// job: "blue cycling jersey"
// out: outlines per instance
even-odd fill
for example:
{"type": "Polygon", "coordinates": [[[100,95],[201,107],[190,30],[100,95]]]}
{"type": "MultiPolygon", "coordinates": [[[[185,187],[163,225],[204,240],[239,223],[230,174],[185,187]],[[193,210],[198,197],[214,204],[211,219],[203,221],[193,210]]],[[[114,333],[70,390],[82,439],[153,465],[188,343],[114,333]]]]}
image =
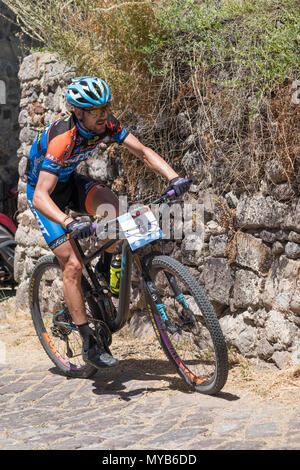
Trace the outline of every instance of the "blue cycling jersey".
{"type": "Polygon", "coordinates": [[[99,135],[89,135],[83,130],[74,114],[73,113],[50,124],[41,131],[34,140],[29,156],[29,160],[28,181],[31,186],[35,187],[37,183],[40,171],[46,171],[58,176],[58,182],[66,182],[79,164],[90,156],[101,142],[108,144],[115,142],[122,143],[128,134],[128,132],[113,114],[109,114],[106,123],[106,129],[104,133],[99,135]]]}

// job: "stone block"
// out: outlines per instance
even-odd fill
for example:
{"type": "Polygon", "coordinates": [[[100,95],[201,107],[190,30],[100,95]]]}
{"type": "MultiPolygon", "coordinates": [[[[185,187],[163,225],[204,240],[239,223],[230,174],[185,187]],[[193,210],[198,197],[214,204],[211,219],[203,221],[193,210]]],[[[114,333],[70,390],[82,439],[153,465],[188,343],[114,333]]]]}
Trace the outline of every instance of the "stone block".
{"type": "Polygon", "coordinates": [[[285,253],[288,258],[295,259],[299,259],[300,257],[300,244],[293,242],[288,242],[285,247],[285,253]]]}
{"type": "Polygon", "coordinates": [[[282,164],[280,160],[279,160],[275,158],[270,160],[266,163],[266,174],[269,180],[276,184],[283,183],[287,181],[287,178],[285,169],[282,164]]]}
{"type": "Polygon", "coordinates": [[[294,325],[285,318],[284,314],[280,312],[272,309],[269,313],[269,317],[266,322],[265,327],[266,339],[272,344],[276,343],[280,346],[284,348],[288,347],[293,343],[295,335],[296,329],[295,325],[294,325]]]}
{"type": "Polygon", "coordinates": [[[293,200],[293,202],[289,206],[284,218],[283,219],[282,228],[294,231],[300,233],[300,198],[293,200]]]}
{"type": "Polygon", "coordinates": [[[300,233],[299,233],[292,231],[291,231],[288,236],[289,241],[300,244],[300,233]]]}
{"type": "Polygon", "coordinates": [[[19,139],[21,142],[25,142],[27,144],[32,144],[38,132],[38,129],[32,129],[28,127],[23,127],[25,128],[22,128],[19,135],[19,139]]]}
{"type": "Polygon", "coordinates": [[[140,312],[136,312],[131,318],[129,324],[129,331],[137,337],[140,338],[149,338],[149,339],[155,336],[155,333],[152,324],[151,320],[148,314],[144,314],[140,312]]]}
{"type": "Polygon", "coordinates": [[[29,286],[29,279],[26,279],[19,283],[15,299],[15,305],[17,309],[22,309],[23,311],[27,309],[29,309],[28,292],[29,286]]]}
{"type": "Polygon", "coordinates": [[[204,258],[205,254],[205,250],[207,245],[203,243],[203,236],[191,233],[186,235],[182,241],[181,246],[181,250],[183,263],[185,263],[190,266],[194,266],[198,267],[198,266],[202,265],[204,258]]]}
{"type": "Polygon", "coordinates": [[[258,337],[257,329],[252,326],[245,323],[242,315],[233,316],[230,314],[226,315],[220,319],[220,324],[227,343],[237,348],[239,352],[247,357],[252,357],[256,355],[256,349],[257,345],[258,337]]]}
{"type": "Polygon", "coordinates": [[[276,241],[276,234],[273,232],[267,230],[263,230],[255,236],[261,238],[264,242],[268,243],[272,243],[276,241]]]}
{"type": "Polygon", "coordinates": [[[290,184],[286,183],[287,184],[279,184],[275,186],[271,193],[272,197],[278,201],[290,201],[295,195],[295,193],[291,187],[290,184]]]}
{"type": "Polygon", "coordinates": [[[230,192],[225,195],[225,199],[228,205],[231,209],[236,208],[238,204],[238,200],[239,201],[237,197],[233,192],[230,192]]]}
{"type": "Polygon", "coordinates": [[[50,53],[32,53],[24,58],[20,67],[19,74],[18,74],[20,82],[26,82],[31,81],[37,79],[43,79],[47,65],[48,67],[52,63],[56,63],[56,59],[54,55],[50,53]]]}
{"type": "Polygon", "coordinates": [[[288,352],[282,351],[275,351],[273,355],[272,354],[272,359],[275,363],[279,369],[285,369],[289,367],[291,363],[291,356],[288,352]]]}
{"type": "Polygon", "coordinates": [[[205,191],[201,191],[203,192],[199,192],[199,203],[203,203],[204,207],[205,222],[206,222],[216,217],[217,203],[217,197],[215,194],[205,191]]]}
{"type": "Polygon", "coordinates": [[[29,229],[29,227],[24,227],[20,225],[19,224],[16,234],[15,239],[17,243],[23,246],[28,247],[34,246],[37,245],[40,247],[47,247],[46,241],[45,240],[40,229],[39,228],[35,229],[31,227],[30,226],[30,230],[26,230],[26,228],[29,229]]]}
{"type": "Polygon", "coordinates": [[[264,337],[260,339],[257,344],[257,352],[258,356],[265,360],[267,360],[271,358],[274,351],[274,347],[269,343],[265,337],[264,337]]]}
{"type": "Polygon", "coordinates": [[[229,304],[230,293],[233,286],[233,279],[230,266],[228,264],[227,260],[220,258],[209,258],[204,261],[203,272],[203,277],[204,281],[205,291],[208,296],[210,300],[217,302],[223,306],[228,306],[229,304]]]}
{"type": "Polygon", "coordinates": [[[250,197],[246,195],[240,198],[237,208],[236,220],[238,227],[246,229],[267,228],[274,229],[280,227],[284,219],[287,209],[286,205],[276,201],[270,197],[264,197],[261,195],[250,197]]]}
{"type": "Polygon", "coordinates": [[[230,306],[233,311],[240,309],[244,309],[250,306],[255,307],[259,306],[261,299],[262,279],[257,275],[251,271],[245,270],[238,270],[235,276],[235,280],[233,288],[233,296],[230,302],[230,306]]]}
{"type": "Polygon", "coordinates": [[[289,310],[291,301],[299,291],[299,261],[290,259],[285,256],[281,256],[280,258],[275,258],[267,277],[262,298],[264,305],[268,308],[276,307],[276,302],[282,303],[279,296],[287,295],[290,301],[286,308],[289,310]]]}
{"type": "Polygon", "coordinates": [[[272,248],[272,252],[274,256],[278,255],[284,252],[284,246],[281,242],[277,241],[273,244],[272,248]]]}
{"type": "Polygon", "coordinates": [[[291,299],[290,304],[290,306],[289,306],[293,313],[297,314],[295,315],[300,315],[300,292],[295,292],[291,299]]]}
{"type": "Polygon", "coordinates": [[[210,255],[213,257],[225,257],[225,251],[227,246],[228,240],[228,235],[224,234],[220,235],[210,237],[209,242],[209,247],[210,255]]]}
{"type": "Polygon", "coordinates": [[[250,268],[252,270],[262,274],[267,273],[272,263],[273,259],[273,255],[271,249],[265,245],[262,241],[249,234],[238,232],[236,238],[236,255],[235,262],[244,267],[250,268]]]}

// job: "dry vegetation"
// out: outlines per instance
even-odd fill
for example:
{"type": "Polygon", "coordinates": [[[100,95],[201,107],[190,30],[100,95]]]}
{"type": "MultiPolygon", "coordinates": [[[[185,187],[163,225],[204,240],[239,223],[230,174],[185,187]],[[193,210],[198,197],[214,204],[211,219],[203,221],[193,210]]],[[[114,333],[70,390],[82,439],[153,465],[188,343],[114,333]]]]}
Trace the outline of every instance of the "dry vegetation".
{"type": "MultiPolygon", "coordinates": [[[[17,14],[17,21],[26,32],[42,42],[45,49],[56,52],[58,56],[74,66],[79,75],[99,75],[110,83],[114,98],[114,109],[143,141],[156,150],[181,173],[194,174],[202,183],[202,189],[210,187],[220,195],[232,190],[238,193],[259,189],[267,161],[276,157],[280,160],[293,196],[299,194],[300,108],[291,101],[293,80],[299,79],[299,43],[300,5],[298,0],[210,0],[206,2],[195,0],[112,1],[108,0],[3,0],[17,14]],[[190,133],[195,137],[187,141],[178,122],[178,113],[184,113],[190,133]]],[[[127,170],[127,188],[135,193],[137,175],[159,191],[163,184],[124,152],[121,159],[127,170]]]]}

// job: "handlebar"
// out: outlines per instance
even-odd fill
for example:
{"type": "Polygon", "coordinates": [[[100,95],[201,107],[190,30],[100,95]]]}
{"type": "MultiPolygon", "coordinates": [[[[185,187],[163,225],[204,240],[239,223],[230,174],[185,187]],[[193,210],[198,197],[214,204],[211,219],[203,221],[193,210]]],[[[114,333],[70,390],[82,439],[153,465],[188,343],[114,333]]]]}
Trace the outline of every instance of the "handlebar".
{"type": "MultiPolygon", "coordinates": [[[[163,202],[167,202],[168,199],[172,199],[176,195],[175,190],[171,189],[167,193],[163,193],[158,199],[151,203],[135,210],[135,211],[130,214],[134,218],[140,216],[144,211],[145,213],[145,208],[163,202]]],[[[117,222],[118,218],[115,218],[110,220],[103,225],[102,233],[108,234],[109,232],[109,225],[117,222]]],[[[92,224],[92,227],[93,229],[95,233],[101,224],[101,221],[98,225],[97,223],[92,224]]],[[[195,182],[195,178],[191,179],[189,179],[190,184],[191,183],[195,182]]],[[[69,237],[70,238],[74,238],[70,232],[69,237]]],[[[115,233],[115,228],[114,231],[115,233]]]]}
{"type": "MultiPolygon", "coordinates": [[[[142,207],[135,210],[133,214],[132,212],[131,215],[134,218],[139,216],[143,213],[143,209],[145,209],[145,207],[150,206],[157,204],[161,202],[167,202],[168,199],[173,199],[176,195],[175,190],[171,189],[167,193],[163,193],[158,199],[151,203],[146,206],[142,206],[142,207]]],[[[103,232],[108,233],[109,231],[109,224],[115,223],[117,220],[117,218],[113,219],[112,219],[106,223],[103,227],[103,232]]],[[[92,226],[95,232],[100,224],[93,224],[92,226]]],[[[193,178],[188,180],[191,183],[195,182],[195,178],[193,178]]]]}

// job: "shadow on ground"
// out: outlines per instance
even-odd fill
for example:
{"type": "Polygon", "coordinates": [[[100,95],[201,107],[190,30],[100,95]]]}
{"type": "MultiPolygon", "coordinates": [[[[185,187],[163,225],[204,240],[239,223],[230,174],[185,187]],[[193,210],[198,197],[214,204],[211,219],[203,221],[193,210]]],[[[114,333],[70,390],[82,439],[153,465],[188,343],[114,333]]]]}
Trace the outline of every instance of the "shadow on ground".
{"type": "MultiPolygon", "coordinates": [[[[187,394],[197,393],[186,384],[176,372],[174,368],[169,361],[153,359],[125,359],[116,367],[99,371],[93,376],[85,380],[89,380],[93,381],[93,393],[100,396],[109,397],[119,397],[121,400],[128,401],[137,396],[146,393],[153,393],[172,390],[187,394]]],[[[239,396],[226,392],[220,392],[214,396],[223,400],[231,401],[240,400],[239,396]]],[[[57,374],[64,375],[57,369],[52,367],[51,372],[57,374]]],[[[73,380],[84,380],[82,379],[70,379],[73,380]]]]}

